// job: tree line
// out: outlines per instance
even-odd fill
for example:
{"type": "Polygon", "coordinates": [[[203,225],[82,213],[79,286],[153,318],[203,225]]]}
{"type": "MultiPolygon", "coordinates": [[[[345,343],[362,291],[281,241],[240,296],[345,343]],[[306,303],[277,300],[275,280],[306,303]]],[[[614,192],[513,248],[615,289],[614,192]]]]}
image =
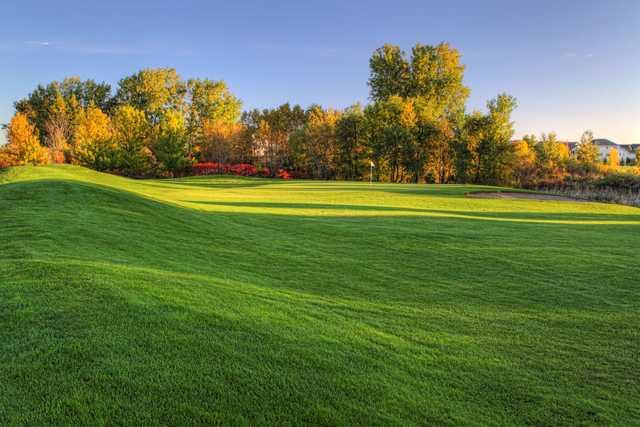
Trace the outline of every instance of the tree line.
{"type": "Polygon", "coordinates": [[[307,108],[287,103],[274,108],[242,112],[242,104],[223,81],[204,79],[184,79],[172,68],[146,69],[121,79],[114,91],[109,84],[73,78],[38,86],[31,94],[15,103],[16,113],[8,126],[8,143],[0,152],[0,166],[16,164],[71,163],[133,177],[179,176],[191,173],[195,163],[252,164],[268,176],[276,176],[284,171],[294,176],[322,179],[368,180],[372,162],[375,180],[390,182],[476,183],[481,184],[531,185],[541,181],[560,179],[568,174],[590,175],[602,172],[597,149],[589,132],[585,133],[575,156],[552,134],[526,137],[514,143],[511,116],[517,105],[515,98],[502,93],[487,102],[486,111],[467,111],[466,104],[470,91],[463,83],[465,67],[457,50],[445,42],[434,46],[416,44],[408,55],[397,46],[386,45],[376,50],[370,58],[370,103],[365,106],[356,104],[341,111],[313,104],[307,108]]]}

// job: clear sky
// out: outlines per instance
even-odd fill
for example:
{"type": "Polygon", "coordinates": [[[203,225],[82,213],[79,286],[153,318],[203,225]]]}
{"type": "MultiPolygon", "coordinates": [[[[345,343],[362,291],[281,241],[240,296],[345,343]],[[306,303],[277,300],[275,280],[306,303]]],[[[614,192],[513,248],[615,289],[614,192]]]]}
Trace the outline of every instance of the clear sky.
{"type": "Polygon", "coordinates": [[[74,75],[114,84],[124,76],[146,67],[175,67],[183,77],[222,78],[243,101],[246,108],[275,106],[284,102],[344,107],[357,101],[367,103],[368,59],[374,49],[385,43],[398,44],[408,51],[414,43],[432,44],[447,40],[461,51],[467,68],[465,82],[472,88],[469,109],[483,108],[488,99],[503,91],[516,96],[520,105],[514,117],[518,135],[555,131],[561,139],[577,140],[584,129],[592,129],[597,137],[606,137],[621,143],[640,143],[640,0],[606,0],[507,1],[328,1],[192,1],[134,0],[122,1],[20,0],[2,4],[0,31],[0,123],[6,123],[13,113],[13,101],[28,94],[37,84],[74,75]]]}

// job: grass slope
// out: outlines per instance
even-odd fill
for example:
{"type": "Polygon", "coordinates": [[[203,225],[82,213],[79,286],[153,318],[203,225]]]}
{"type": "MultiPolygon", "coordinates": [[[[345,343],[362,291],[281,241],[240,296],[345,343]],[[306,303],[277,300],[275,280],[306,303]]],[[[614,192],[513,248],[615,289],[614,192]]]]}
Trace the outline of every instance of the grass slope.
{"type": "Polygon", "coordinates": [[[357,424],[628,424],[640,420],[640,209],[614,205],[522,200],[489,200],[465,198],[464,193],[479,187],[285,181],[215,177],[152,181],[135,181],[68,166],[15,169],[0,173],[0,424],[357,424]]]}

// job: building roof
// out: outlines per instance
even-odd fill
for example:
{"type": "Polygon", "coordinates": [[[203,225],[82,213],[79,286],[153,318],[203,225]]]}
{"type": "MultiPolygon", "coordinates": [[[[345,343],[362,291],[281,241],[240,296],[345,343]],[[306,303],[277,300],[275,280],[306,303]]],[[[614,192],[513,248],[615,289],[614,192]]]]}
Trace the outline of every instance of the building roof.
{"type": "Polygon", "coordinates": [[[597,139],[593,139],[593,143],[597,144],[595,145],[606,146],[615,146],[619,145],[609,139],[599,138],[597,139]]]}

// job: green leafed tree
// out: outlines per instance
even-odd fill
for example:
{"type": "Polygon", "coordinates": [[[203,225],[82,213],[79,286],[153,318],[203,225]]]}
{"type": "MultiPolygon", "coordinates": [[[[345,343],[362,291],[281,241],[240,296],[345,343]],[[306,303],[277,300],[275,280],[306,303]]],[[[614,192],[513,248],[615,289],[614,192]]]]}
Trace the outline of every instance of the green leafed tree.
{"type": "Polygon", "coordinates": [[[160,117],[160,121],[156,129],[155,137],[151,145],[151,149],[158,163],[158,169],[163,175],[174,176],[183,172],[191,163],[188,156],[188,138],[186,125],[184,116],[178,112],[173,110],[169,110],[160,117]]]}
{"type": "Polygon", "coordinates": [[[511,142],[514,132],[511,116],[517,105],[516,99],[510,95],[503,93],[487,103],[488,114],[487,127],[478,147],[479,159],[479,173],[476,182],[487,184],[494,184],[509,183],[510,179],[509,175],[513,159],[513,148],[511,142]]]}
{"type": "Polygon", "coordinates": [[[318,105],[313,105],[306,111],[306,120],[304,126],[293,134],[290,141],[291,152],[295,167],[297,166],[308,172],[311,177],[322,179],[334,178],[336,173],[336,126],[341,113],[332,109],[324,109],[318,105]]]}
{"type": "Polygon", "coordinates": [[[458,51],[445,42],[434,46],[417,44],[412,50],[408,86],[406,91],[408,96],[430,99],[432,105],[436,108],[436,112],[450,112],[462,110],[471,90],[463,84],[465,67],[460,61],[461,55],[458,51]]]}
{"type": "Polygon", "coordinates": [[[566,146],[558,141],[555,133],[551,132],[547,134],[542,133],[540,142],[536,145],[537,163],[537,168],[541,179],[548,180],[558,180],[562,178],[566,170],[569,158],[569,152],[566,146]]]}
{"type": "Polygon", "coordinates": [[[169,110],[184,112],[186,100],[187,86],[175,69],[171,68],[158,68],[156,69],[144,69],[120,80],[115,97],[115,104],[119,106],[129,105],[145,114],[150,123],[157,124],[164,113],[169,110]]]}
{"type": "Polygon", "coordinates": [[[369,81],[370,95],[373,100],[384,100],[392,96],[407,96],[410,80],[410,65],[406,58],[406,53],[397,46],[387,44],[375,50],[369,62],[370,68],[370,76],[369,81]]]}
{"type": "Polygon", "coordinates": [[[585,131],[582,135],[577,150],[576,156],[578,163],[585,173],[592,173],[598,170],[599,159],[599,152],[598,148],[593,141],[593,133],[590,131],[585,131]]]}
{"type": "Polygon", "coordinates": [[[242,102],[232,94],[224,81],[215,81],[207,79],[192,79],[188,81],[187,86],[190,103],[189,112],[190,119],[200,124],[205,120],[212,120],[230,123],[234,123],[238,121],[241,114],[242,102]]]}
{"type": "Polygon", "coordinates": [[[124,174],[130,176],[144,176],[150,173],[153,165],[153,156],[150,150],[151,136],[151,127],[144,112],[130,105],[122,105],[115,109],[112,120],[113,126],[113,137],[117,152],[116,170],[124,174]]]}
{"type": "Polygon", "coordinates": [[[306,113],[299,105],[292,106],[286,102],[275,109],[253,110],[242,115],[242,122],[245,127],[245,137],[250,141],[252,157],[257,164],[268,168],[273,175],[280,169],[291,166],[290,137],[296,132],[302,129],[306,122],[306,113]]]}
{"type": "Polygon", "coordinates": [[[26,97],[17,101],[14,105],[17,112],[25,114],[37,128],[41,144],[45,145],[53,139],[59,139],[60,135],[50,135],[51,131],[57,132],[64,126],[67,139],[72,139],[74,130],[73,123],[81,108],[96,107],[105,112],[109,110],[111,103],[111,86],[106,83],[98,83],[93,80],[82,80],[77,77],[69,77],[61,81],[53,81],[45,86],[39,85],[26,97]],[[53,120],[56,126],[51,127],[53,120]],[[62,110],[65,114],[59,114],[62,110]]]}
{"type": "Polygon", "coordinates": [[[377,166],[376,169],[377,179],[387,180],[392,182],[415,181],[415,177],[419,176],[427,156],[420,155],[419,141],[417,137],[418,133],[417,120],[413,99],[404,99],[398,96],[393,96],[385,100],[378,101],[368,106],[365,110],[365,121],[372,159],[377,166]]]}
{"type": "Polygon", "coordinates": [[[362,107],[357,104],[346,109],[338,120],[336,127],[336,171],[338,176],[342,179],[354,180],[361,179],[369,169],[369,152],[366,139],[365,116],[362,107]]]}
{"type": "Polygon", "coordinates": [[[466,116],[457,133],[454,145],[456,153],[456,178],[458,182],[469,182],[481,184],[505,184],[511,181],[514,157],[514,150],[511,141],[514,131],[511,116],[517,105],[515,98],[507,94],[501,94],[487,103],[487,113],[474,112],[466,116]]]}
{"type": "Polygon", "coordinates": [[[369,82],[371,98],[375,101],[387,99],[392,96],[397,96],[405,98],[423,98],[427,100],[439,115],[444,113],[463,109],[464,105],[469,94],[469,90],[463,83],[465,66],[460,62],[460,52],[446,43],[442,43],[435,46],[418,44],[413,47],[411,57],[407,58],[406,53],[397,46],[385,45],[375,51],[370,60],[370,75],[369,82]]]}
{"type": "Polygon", "coordinates": [[[110,170],[115,166],[117,153],[113,137],[113,132],[110,117],[99,108],[94,106],[90,106],[79,111],[76,122],[76,129],[71,147],[71,162],[89,167],[101,171],[110,170]]]}

